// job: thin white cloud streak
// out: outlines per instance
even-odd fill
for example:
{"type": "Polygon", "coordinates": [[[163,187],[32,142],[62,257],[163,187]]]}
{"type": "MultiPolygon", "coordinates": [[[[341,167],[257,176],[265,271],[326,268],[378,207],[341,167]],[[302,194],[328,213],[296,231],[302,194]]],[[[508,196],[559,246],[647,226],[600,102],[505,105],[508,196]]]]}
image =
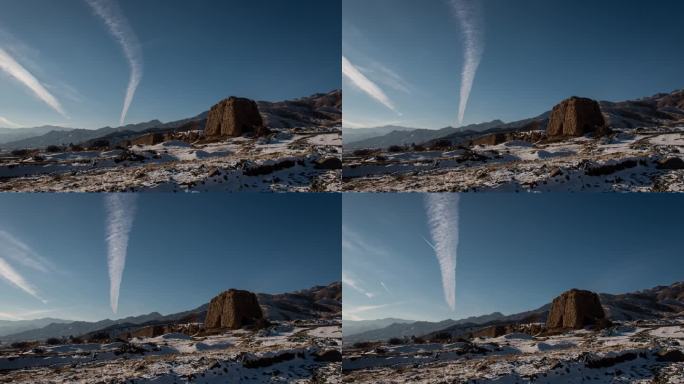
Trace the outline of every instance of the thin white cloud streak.
{"type": "Polygon", "coordinates": [[[18,128],[22,126],[2,116],[0,116],[0,126],[4,127],[5,128],[18,128]]]}
{"type": "Polygon", "coordinates": [[[54,110],[66,118],[67,116],[60,103],[25,67],[20,64],[6,51],[2,48],[0,48],[0,69],[11,77],[15,79],[32,91],[34,95],[44,102],[54,110]]]}
{"type": "Polygon", "coordinates": [[[118,309],[119,293],[126,260],[129,237],[135,215],[136,207],[136,195],[130,194],[122,194],[118,193],[105,195],[105,205],[107,213],[106,232],[106,240],[108,248],[108,269],[110,281],[110,303],[112,311],[116,314],[118,309]]]}
{"type": "Polygon", "coordinates": [[[378,246],[368,241],[361,235],[347,226],[343,226],[342,247],[344,252],[345,251],[351,252],[355,254],[373,256],[386,256],[390,254],[389,250],[381,246],[378,246]]]}
{"type": "Polygon", "coordinates": [[[393,103],[381,88],[367,77],[344,56],[342,56],[342,68],[343,76],[350,80],[356,87],[372,98],[391,110],[398,113],[393,103]]]}
{"type": "Polygon", "coordinates": [[[458,116],[458,124],[462,126],[468,102],[475,78],[484,50],[484,41],[483,32],[481,24],[481,14],[479,0],[450,0],[449,2],[459,23],[463,34],[464,46],[464,62],[461,77],[460,100],[458,116]]]}
{"type": "Polygon", "coordinates": [[[123,125],[137,88],[143,76],[143,65],[142,50],[137,37],[124,14],[114,0],[86,0],[97,15],[103,19],[110,33],[121,46],[130,68],[130,76],[127,88],[119,124],[123,125]]]}
{"type": "Polygon", "coordinates": [[[364,319],[360,314],[367,312],[385,308],[404,304],[404,302],[400,302],[396,303],[392,303],[375,305],[355,306],[343,306],[343,319],[346,319],[355,321],[364,320],[364,319]]]}
{"type": "Polygon", "coordinates": [[[27,320],[31,320],[36,318],[36,316],[40,316],[59,311],[56,309],[46,309],[44,310],[37,310],[18,312],[0,312],[0,319],[6,319],[16,321],[27,320]]]}
{"type": "Polygon", "coordinates": [[[48,302],[40,296],[36,288],[30,283],[18,272],[11,266],[2,258],[0,258],[0,277],[16,287],[22,290],[28,294],[39,300],[45,304],[48,302]]]}
{"type": "Polygon", "coordinates": [[[343,271],[342,278],[342,282],[346,285],[371,299],[375,296],[374,294],[362,288],[360,283],[355,280],[356,279],[351,278],[348,274],[343,271]]]}
{"type": "Polygon", "coordinates": [[[391,292],[385,284],[384,282],[380,281],[380,284],[388,294],[391,294],[391,292]]]}
{"type": "Polygon", "coordinates": [[[41,256],[29,246],[8,232],[0,229],[0,251],[2,255],[15,261],[31,269],[45,273],[57,272],[55,266],[50,262],[41,256]]]}
{"type": "Polygon", "coordinates": [[[451,309],[455,311],[456,303],[455,297],[456,287],[456,278],[457,252],[459,237],[459,229],[458,225],[459,213],[459,195],[452,193],[434,193],[426,195],[425,200],[428,221],[428,225],[433,242],[431,243],[424,239],[433,249],[439,263],[442,277],[442,282],[445,300],[451,309]]]}
{"type": "Polygon", "coordinates": [[[394,90],[402,92],[409,95],[411,94],[410,86],[408,82],[401,76],[396,72],[380,63],[374,61],[373,65],[377,70],[378,74],[377,78],[379,82],[388,86],[394,89],[394,90]]]}

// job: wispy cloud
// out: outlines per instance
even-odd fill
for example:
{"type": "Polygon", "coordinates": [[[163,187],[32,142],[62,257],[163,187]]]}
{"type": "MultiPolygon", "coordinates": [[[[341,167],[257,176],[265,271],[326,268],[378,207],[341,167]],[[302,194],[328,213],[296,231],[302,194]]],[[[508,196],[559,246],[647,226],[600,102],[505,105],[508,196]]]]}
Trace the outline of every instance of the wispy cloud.
{"type": "Polygon", "coordinates": [[[0,278],[2,278],[11,284],[37,299],[41,301],[46,304],[48,302],[40,296],[36,288],[30,283],[18,272],[2,258],[0,256],[0,278]]]}
{"type": "Polygon", "coordinates": [[[2,116],[0,116],[0,126],[6,128],[17,128],[22,126],[2,116]]]}
{"type": "Polygon", "coordinates": [[[121,46],[130,67],[130,76],[123,107],[120,118],[120,125],[123,125],[130,106],[137,88],[143,76],[143,65],[142,50],[137,37],[125,16],[118,5],[115,0],[85,0],[98,16],[102,18],[111,34],[121,46]]]}
{"type": "Polygon", "coordinates": [[[117,314],[120,287],[125,266],[130,231],[131,231],[136,209],[136,195],[115,193],[105,195],[105,204],[107,213],[106,232],[106,239],[108,247],[108,266],[110,281],[110,304],[113,312],[117,314]]]}
{"type": "Polygon", "coordinates": [[[459,213],[459,195],[454,193],[435,193],[426,195],[425,202],[429,227],[433,243],[423,238],[434,251],[440,266],[444,294],[446,302],[452,310],[455,310],[456,273],[457,259],[457,252],[459,237],[459,229],[458,225],[459,213]]]}
{"type": "Polygon", "coordinates": [[[401,76],[394,70],[389,68],[381,63],[373,61],[372,64],[372,70],[375,78],[378,82],[387,86],[397,91],[407,94],[412,94],[411,85],[401,76]]]}
{"type": "Polygon", "coordinates": [[[381,88],[367,77],[344,56],[342,56],[342,68],[343,76],[348,79],[359,89],[375,100],[382,104],[389,109],[398,113],[393,103],[381,88]]]}
{"type": "Polygon", "coordinates": [[[343,226],[342,237],[342,245],[343,251],[351,252],[362,255],[371,256],[385,256],[389,254],[389,250],[370,241],[360,234],[347,226],[343,226]]]}
{"type": "Polygon", "coordinates": [[[459,126],[463,124],[464,117],[470,95],[474,81],[484,50],[484,36],[481,19],[482,18],[479,0],[448,0],[451,6],[462,30],[464,43],[464,61],[461,78],[460,101],[458,119],[459,126]]]}
{"type": "Polygon", "coordinates": [[[384,282],[380,281],[380,284],[387,293],[391,294],[391,292],[388,288],[384,282]]]}
{"type": "Polygon", "coordinates": [[[344,271],[342,273],[342,282],[346,285],[360,293],[371,299],[375,296],[373,293],[366,290],[362,287],[360,282],[350,276],[344,271]]]}
{"type": "Polygon", "coordinates": [[[3,256],[34,270],[46,273],[56,272],[55,266],[49,261],[40,255],[28,245],[5,230],[0,230],[0,251],[3,256]]]}
{"type": "Polygon", "coordinates": [[[37,97],[61,115],[67,117],[59,101],[48,91],[44,85],[40,82],[23,66],[16,61],[7,51],[0,47],[0,69],[11,77],[15,79],[28,88],[37,97]]]}
{"type": "Polygon", "coordinates": [[[343,318],[354,321],[365,320],[361,315],[366,312],[372,311],[389,307],[400,305],[405,303],[392,303],[375,305],[355,306],[343,306],[343,318]]]}
{"type": "Polygon", "coordinates": [[[43,316],[47,314],[54,313],[58,311],[57,309],[46,309],[42,310],[21,311],[13,312],[0,312],[0,319],[16,321],[27,320],[35,319],[38,316],[43,316]]]}

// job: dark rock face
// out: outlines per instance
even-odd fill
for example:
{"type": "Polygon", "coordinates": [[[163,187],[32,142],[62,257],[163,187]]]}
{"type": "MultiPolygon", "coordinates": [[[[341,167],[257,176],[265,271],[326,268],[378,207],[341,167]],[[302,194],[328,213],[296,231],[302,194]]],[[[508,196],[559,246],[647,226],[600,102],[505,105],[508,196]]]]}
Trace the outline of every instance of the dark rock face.
{"type": "Polygon", "coordinates": [[[605,120],[603,116],[598,102],[587,98],[572,97],[563,101],[553,108],[547,128],[547,134],[549,138],[566,137],[577,137],[582,136],[588,133],[594,133],[598,135],[605,134],[607,130],[605,120]]]}
{"type": "Polygon", "coordinates": [[[581,329],[587,326],[601,326],[606,324],[607,320],[598,295],[590,291],[573,289],[562,294],[553,300],[546,325],[548,330],[563,329],[581,329]]]}
{"type": "Polygon", "coordinates": [[[239,329],[246,326],[253,326],[260,327],[265,325],[264,317],[256,295],[248,291],[231,289],[213,298],[209,304],[207,314],[204,325],[206,329],[210,330],[215,329],[239,329]]]}
{"type": "Polygon", "coordinates": [[[266,131],[257,105],[255,101],[249,99],[243,98],[230,97],[213,106],[209,111],[207,121],[204,132],[207,138],[233,137],[240,136],[247,133],[252,133],[256,135],[263,135],[266,131]]]}

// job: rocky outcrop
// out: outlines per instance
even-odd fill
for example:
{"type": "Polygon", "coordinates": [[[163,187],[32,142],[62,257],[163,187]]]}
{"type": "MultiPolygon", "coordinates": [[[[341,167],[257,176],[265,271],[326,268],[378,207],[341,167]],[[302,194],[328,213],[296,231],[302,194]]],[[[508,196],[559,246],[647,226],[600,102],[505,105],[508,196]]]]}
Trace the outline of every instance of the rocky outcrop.
{"type": "Polygon", "coordinates": [[[261,327],[265,325],[264,317],[256,295],[248,291],[231,289],[213,298],[209,304],[204,325],[206,330],[219,329],[239,329],[246,326],[261,327]]]}
{"type": "Polygon", "coordinates": [[[607,320],[598,295],[590,291],[573,289],[562,294],[553,300],[546,324],[548,330],[571,329],[581,329],[588,326],[600,327],[606,324],[607,320]]]}
{"type": "Polygon", "coordinates": [[[257,105],[255,101],[244,98],[230,97],[213,106],[209,111],[204,132],[207,138],[235,137],[250,133],[257,135],[263,135],[266,131],[257,105]]]}
{"type": "Polygon", "coordinates": [[[547,128],[547,135],[549,138],[568,137],[578,137],[590,133],[601,135],[605,134],[607,130],[605,120],[603,116],[598,102],[587,98],[572,97],[563,101],[553,108],[547,128]]]}
{"type": "Polygon", "coordinates": [[[148,133],[131,140],[131,145],[155,145],[164,141],[165,141],[164,135],[160,133],[148,133]]]}

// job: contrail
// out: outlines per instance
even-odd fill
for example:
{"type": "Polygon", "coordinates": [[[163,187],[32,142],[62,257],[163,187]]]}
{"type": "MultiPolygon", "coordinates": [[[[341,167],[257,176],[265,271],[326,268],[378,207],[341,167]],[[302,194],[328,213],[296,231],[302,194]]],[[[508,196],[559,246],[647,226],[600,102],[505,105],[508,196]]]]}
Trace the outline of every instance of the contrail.
{"type": "Polygon", "coordinates": [[[459,22],[464,38],[464,63],[461,76],[460,103],[459,107],[458,120],[459,125],[462,126],[466,109],[476,74],[478,68],[484,51],[484,42],[481,24],[481,12],[478,0],[450,0],[450,3],[459,22]]]}
{"type": "Polygon", "coordinates": [[[0,69],[17,80],[32,91],[37,97],[61,115],[66,118],[67,116],[58,100],[23,66],[16,61],[8,52],[1,48],[0,49],[0,69]]]}
{"type": "Polygon", "coordinates": [[[357,87],[372,98],[379,102],[396,113],[397,111],[393,103],[379,86],[369,79],[350,62],[346,57],[342,56],[342,69],[343,75],[351,81],[357,87]]]}
{"type": "Polygon", "coordinates": [[[110,302],[113,313],[117,313],[120,286],[125,265],[129,235],[133,222],[136,209],[136,194],[109,194],[105,195],[105,204],[107,213],[106,232],[106,239],[108,247],[108,266],[110,281],[110,302]]]}
{"type": "Polygon", "coordinates": [[[36,288],[32,285],[20,274],[13,268],[2,258],[0,258],[0,277],[6,280],[6,281],[20,289],[39,300],[45,304],[48,303],[38,293],[36,288]]]}
{"type": "Polygon", "coordinates": [[[423,238],[433,249],[438,260],[442,276],[442,284],[446,302],[452,310],[455,310],[456,271],[457,259],[457,251],[459,236],[458,228],[459,210],[459,195],[454,193],[432,193],[425,196],[425,203],[428,220],[428,224],[433,242],[431,244],[427,239],[423,238]]]}
{"type": "Polygon", "coordinates": [[[132,28],[117,3],[113,0],[86,0],[97,15],[103,19],[113,37],[118,41],[122,48],[130,67],[130,76],[119,124],[123,125],[130,106],[137,88],[143,76],[143,66],[142,51],[138,40],[132,28]]]}

